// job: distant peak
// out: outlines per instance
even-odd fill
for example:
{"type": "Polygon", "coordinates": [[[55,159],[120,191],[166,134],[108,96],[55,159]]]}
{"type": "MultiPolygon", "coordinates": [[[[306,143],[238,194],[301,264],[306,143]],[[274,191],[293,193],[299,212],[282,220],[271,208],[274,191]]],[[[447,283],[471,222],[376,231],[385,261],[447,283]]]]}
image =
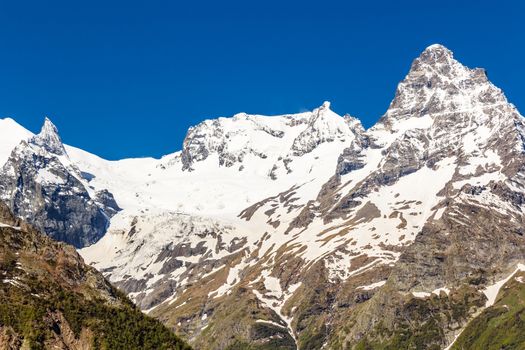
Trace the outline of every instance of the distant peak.
{"type": "Polygon", "coordinates": [[[41,135],[54,134],[58,136],[58,132],[56,127],[48,117],[47,116],[44,118],[44,122],[41,129],[40,134],[41,135]]]}
{"type": "Polygon", "coordinates": [[[428,47],[414,60],[408,73],[404,80],[399,83],[394,99],[391,104],[381,123],[389,123],[393,120],[427,115],[441,118],[445,115],[453,115],[478,108],[482,109],[496,103],[507,104],[506,99],[502,92],[490,83],[484,70],[479,68],[471,69],[455,59],[452,52],[441,44],[435,44],[428,47]]]}
{"type": "Polygon", "coordinates": [[[37,145],[45,149],[50,152],[58,155],[62,155],[66,153],[57,129],[50,119],[46,115],[43,125],[39,134],[31,138],[30,143],[37,145]]]}
{"type": "Polygon", "coordinates": [[[409,79],[421,80],[423,76],[429,77],[434,76],[446,77],[448,79],[454,79],[459,77],[468,75],[468,68],[462,65],[461,63],[454,59],[452,51],[440,44],[434,44],[429,46],[413,61],[407,77],[409,79]]]}
{"type": "Polygon", "coordinates": [[[0,122],[1,121],[7,122],[13,124],[18,124],[13,118],[9,117],[3,117],[5,118],[0,118],[0,122]]]}
{"type": "Polygon", "coordinates": [[[441,44],[437,43],[430,45],[423,51],[445,50],[450,51],[446,47],[441,44]]]}
{"type": "Polygon", "coordinates": [[[444,46],[440,44],[432,44],[423,51],[419,57],[419,60],[426,62],[442,62],[446,60],[449,60],[453,58],[453,53],[449,49],[444,46]]]}
{"type": "Polygon", "coordinates": [[[330,108],[331,104],[329,101],[324,101],[321,107],[321,108],[328,109],[330,108]]]}

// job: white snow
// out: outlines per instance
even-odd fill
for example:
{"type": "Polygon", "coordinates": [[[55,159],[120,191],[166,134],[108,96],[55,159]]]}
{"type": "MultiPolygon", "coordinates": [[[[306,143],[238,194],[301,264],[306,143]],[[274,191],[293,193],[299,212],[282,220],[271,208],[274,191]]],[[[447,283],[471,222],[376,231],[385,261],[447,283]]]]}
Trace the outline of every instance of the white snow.
{"type": "Polygon", "coordinates": [[[286,302],[301,285],[300,283],[288,286],[287,290],[282,290],[278,279],[270,275],[270,270],[264,270],[261,274],[261,279],[263,280],[266,291],[262,293],[255,289],[251,289],[257,298],[276,313],[287,325],[290,334],[296,342],[296,337],[292,327],[291,326],[292,319],[282,313],[282,307],[286,302]]]}
{"type": "Polygon", "coordinates": [[[282,328],[286,328],[286,326],[284,326],[273,321],[267,320],[265,320],[259,319],[254,322],[259,323],[266,323],[282,328]]]}
{"type": "Polygon", "coordinates": [[[33,136],[31,132],[20,125],[17,122],[10,118],[0,119],[0,167],[6,162],[11,152],[22,140],[26,140],[33,136]]]}
{"type": "Polygon", "coordinates": [[[425,298],[430,296],[431,294],[432,293],[424,292],[412,292],[412,295],[417,298],[425,298]]]}
{"type": "Polygon", "coordinates": [[[23,284],[17,280],[15,279],[17,278],[11,279],[7,278],[2,280],[3,283],[10,284],[16,287],[23,287],[23,284]]]}
{"type": "Polygon", "coordinates": [[[438,209],[437,209],[434,216],[434,220],[439,220],[442,216],[444,212],[446,209],[446,207],[442,207],[438,209]]]}
{"type": "Polygon", "coordinates": [[[441,291],[445,292],[448,296],[450,293],[450,289],[446,287],[440,287],[442,288],[438,288],[431,292],[434,294],[439,295],[440,295],[441,291]]]}
{"type": "Polygon", "coordinates": [[[244,262],[240,262],[240,263],[230,268],[229,269],[228,276],[225,284],[224,284],[216,290],[209,293],[208,296],[213,296],[213,298],[217,298],[222,296],[228,293],[237,282],[240,282],[239,274],[248,264],[244,262]]]}
{"type": "Polygon", "coordinates": [[[440,296],[441,292],[445,292],[447,296],[448,295],[450,294],[450,289],[447,287],[440,287],[430,292],[426,292],[422,291],[418,292],[411,292],[412,295],[417,298],[425,298],[431,296],[432,294],[440,296]]]}
{"type": "Polygon", "coordinates": [[[519,271],[525,271],[525,265],[523,264],[518,264],[515,270],[509,275],[505,278],[499,281],[498,281],[491,285],[486,287],[483,291],[483,292],[487,298],[486,305],[484,306],[488,307],[492,306],[495,302],[498,294],[502,286],[507,282],[519,271]]]}
{"type": "Polygon", "coordinates": [[[8,227],[19,231],[21,228],[17,226],[7,225],[9,224],[0,223],[0,227],[8,227]]]}
{"type": "Polygon", "coordinates": [[[373,283],[368,285],[360,286],[356,287],[356,289],[368,290],[372,290],[378,288],[382,286],[386,283],[386,280],[382,281],[381,281],[373,283]]]}
{"type": "Polygon", "coordinates": [[[42,183],[53,183],[60,184],[64,183],[64,180],[60,177],[52,173],[52,172],[45,168],[39,170],[38,175],[37,173],[36,181],[42,183]]]}

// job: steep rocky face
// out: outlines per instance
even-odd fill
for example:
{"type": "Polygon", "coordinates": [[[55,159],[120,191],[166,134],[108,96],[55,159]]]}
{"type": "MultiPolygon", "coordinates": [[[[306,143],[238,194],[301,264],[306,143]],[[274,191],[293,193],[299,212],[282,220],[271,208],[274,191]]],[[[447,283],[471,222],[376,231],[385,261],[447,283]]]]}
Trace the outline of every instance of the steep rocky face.
{"type": "Polygon", "coordinates": [[[101,238],[109,225],[109,218],[120,209],[108,190],[97,192],[89,188],[88,182],[77,168],[70,160],[54,125],[46,118],[40,134],[33,136],[27,141],[22,141],[11,153],[9,158],[0,171],[0,200],[6,203],[15,214],[34,225],[56,240],[67,242],[77,247],[82,247],[92,244],[101,238]]]}
{"type": "Polygon", "coordinates": [[[158,322],[145,316],[125,297],[107,282],[99,272],[85,264],[73,247],[52,240],[36,231],[33,227],[14,217],[6,206],[0,203],[0,349],[93,349],[97,348],[114,349],[143,349],[147,348],[166,349],[189,349],[188,346],[158,322]]]}
{"type": "Polygon", "coordinates": [[[480,69],[470,70],[460,65],[448,50],[440,46],[433,46],[426,50],[414,63],[411,71],[399,87],[390,109],[371,133],[386,130],[393,132],[409,120],[415,120],[421,125],[417,132],[405,132],[403,142],[413,146],[407,149],[396,140],[388,149],[383,168],[396,169],[392,165],[402,165],[398,171],[412,173],[423,166],[431,167],[444,159],[453,157],[456,166],[451,178],[437,195],[440,199],[435,212],[427,221],[412,243],[403,251],[384,287],[361,309],[353,312],[348,330],[337,333],[346,334],[343,341],[338,340],[331,343],[340,347],[367,346],[375,348],[392,347],[444,347],[483,306],[484,291],[515,268],[525,257],[525,242],[521,234],[524,219],[521,198],[523,194],[523,118],[505,98],[501,91],[493,86],[480,69]],[[420,298],[417,325],[407,324],[403,319],[413,319],[407,312],[413,305],[413,296],[420,298]],[[446,292],[435,301],[441,290],[446,292]],[[404,341],[400,341],[400,334],[404,332],[404,341]],[[426,126],[420,124],[426,119],[426,126]]]}

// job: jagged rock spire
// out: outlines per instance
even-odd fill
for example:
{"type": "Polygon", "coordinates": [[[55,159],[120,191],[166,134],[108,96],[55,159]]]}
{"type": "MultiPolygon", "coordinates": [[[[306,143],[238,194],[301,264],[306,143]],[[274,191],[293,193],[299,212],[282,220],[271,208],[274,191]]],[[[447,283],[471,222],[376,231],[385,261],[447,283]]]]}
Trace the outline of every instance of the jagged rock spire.
{"type": "Polygon", "coordinates": [[[39,134],[31,138],[29,142],[36,145],[41,146],[49,152],[58,155],[62,155],[66,154],[62,141],[59,135],[56,127],[51,121],[48,117],[45,117],[44,123],[39,134]]]}
{"type": "Polygon", "coordinates": [[[429,115],[448,115],[452,113],[464,112],[496,103],[506,103],[506,99],[501,91],[489,82],[484,69],[477,68],[471,69],[463,65],[455,59],[452,52],[442,45],[435,44],[428,47],[414,60],[408,73],[404,80],[399,83],[395,97],[392,102],[389,109],[382,119],[382,123],[391,123],[396,120],[429,115]]]}

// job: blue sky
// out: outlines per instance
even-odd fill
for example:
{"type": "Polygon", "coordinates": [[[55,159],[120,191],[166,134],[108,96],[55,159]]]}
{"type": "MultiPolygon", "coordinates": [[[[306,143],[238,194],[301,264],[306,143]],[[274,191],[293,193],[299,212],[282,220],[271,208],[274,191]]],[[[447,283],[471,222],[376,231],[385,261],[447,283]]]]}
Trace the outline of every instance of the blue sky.
{"type": "Polygon", "coordinates": [[[504,90],[510,101],[525,112],[525,31],[523,25],[525,6],[522,1],[415,1],[321,1],[317,2],[273,1],[89,1],[0,1],[0,117],[10,116],[32,131],[37,131],[47,114],[58,127],[64,141],[109,159],[143,156],[160,156],[180,149],[188,127],[208,118],[232,115],[240,111],[263,114],[277,114],[297,112],[315,108],[325,100],[330,100],[335,111],[341,114],[348,113],[359,117],[368,128],[384,113],[393,97],[397,83],[405,76],[412,61],[424,48],[433,43],[442,43],[455,53],[455,57],[466,65],[486,68],[490,79],[504,90]]]}

